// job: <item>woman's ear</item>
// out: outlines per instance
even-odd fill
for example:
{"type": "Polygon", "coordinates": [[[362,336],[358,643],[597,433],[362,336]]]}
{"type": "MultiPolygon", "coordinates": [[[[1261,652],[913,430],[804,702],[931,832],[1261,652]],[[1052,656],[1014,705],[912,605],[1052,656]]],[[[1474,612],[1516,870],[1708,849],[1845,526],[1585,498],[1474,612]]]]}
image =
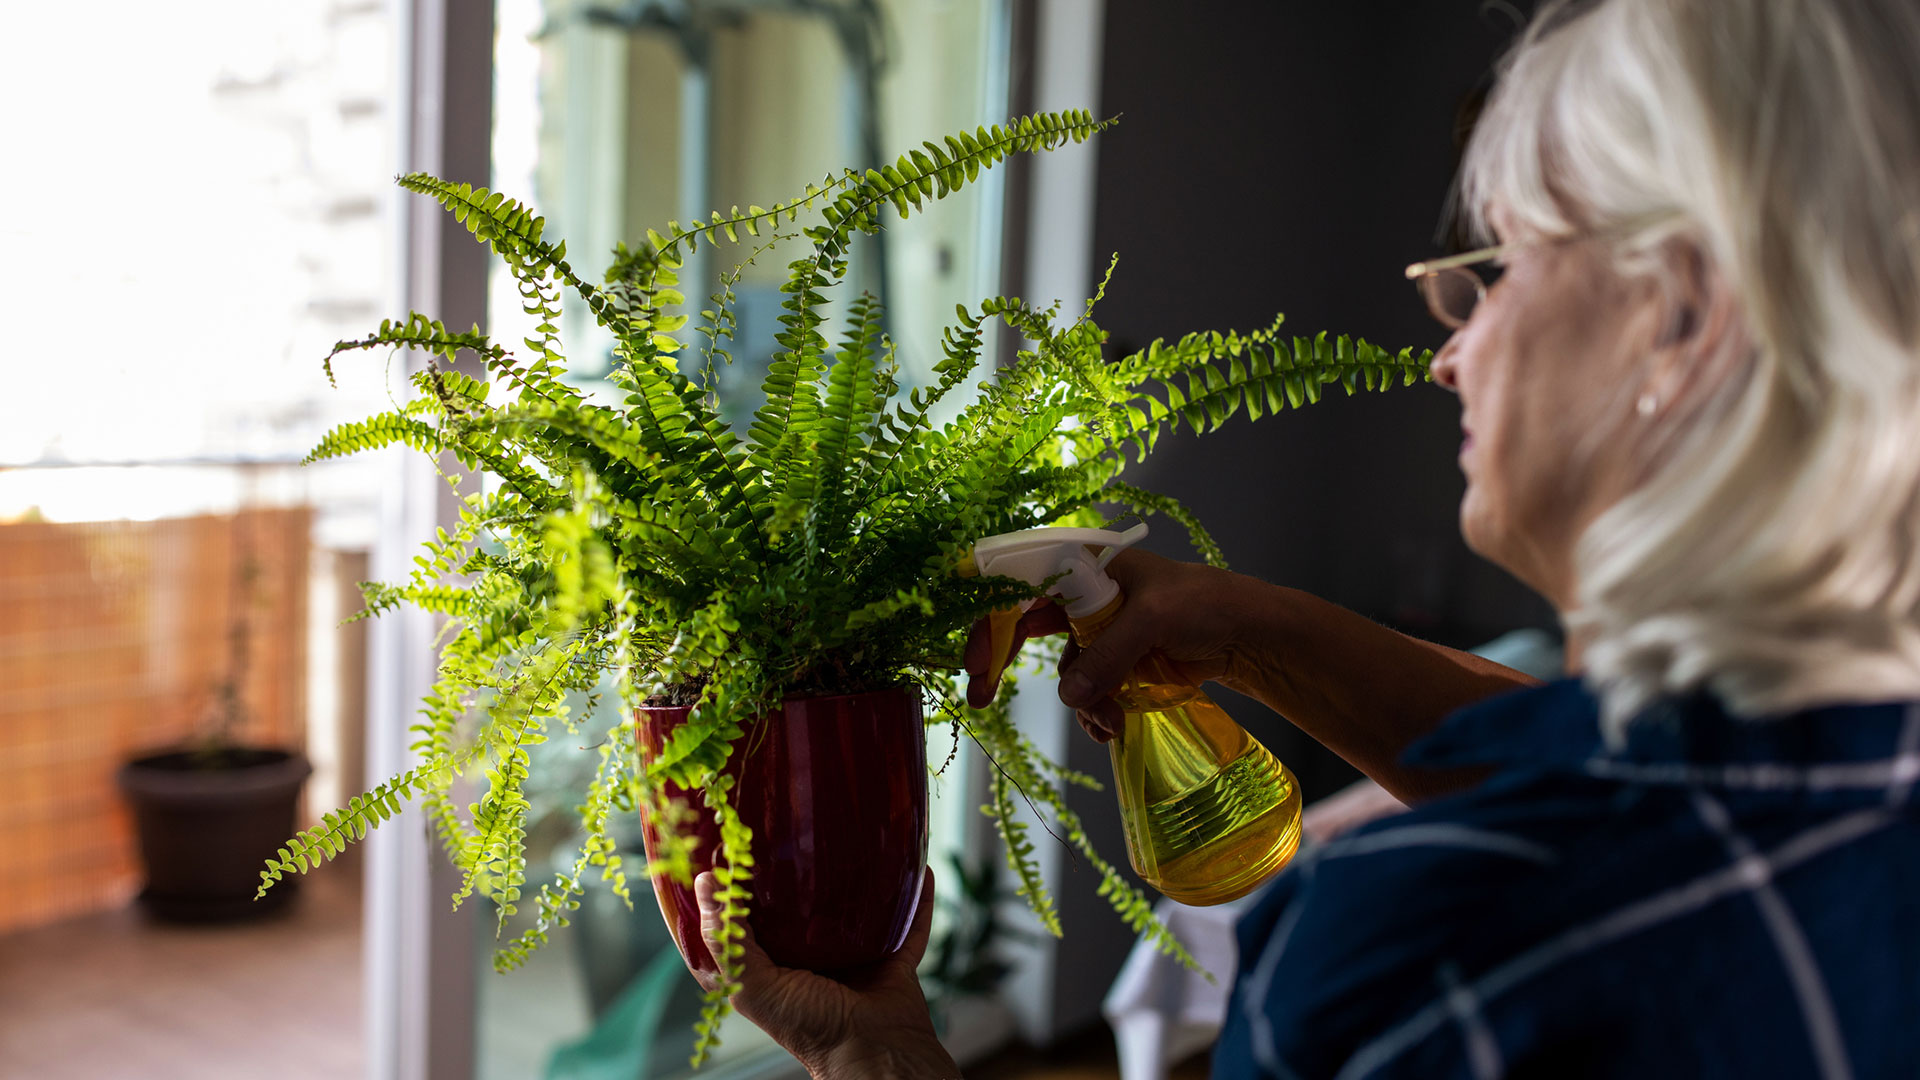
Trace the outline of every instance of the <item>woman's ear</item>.
{"type": "Polygon", "coordinates": [[[1751,356],[1751,340],[1733,287],[1716,263],[1692,238],[1677,238],[1667,241],[1661,250],[1664,312],[1645,391],[1664,413],[1676,405],[1704,402],[1751,356]]]}

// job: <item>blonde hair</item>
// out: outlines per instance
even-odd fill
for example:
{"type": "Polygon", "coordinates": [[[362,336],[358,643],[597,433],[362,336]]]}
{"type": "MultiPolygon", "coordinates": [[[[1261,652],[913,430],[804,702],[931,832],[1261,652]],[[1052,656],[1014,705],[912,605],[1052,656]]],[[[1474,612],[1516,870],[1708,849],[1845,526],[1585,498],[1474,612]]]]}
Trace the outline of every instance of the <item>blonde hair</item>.
{"type": "Polygon", "coordinates": [[[1910,0],[1564,0],[1546,5],[1507,60],[1468,149],[1459,196],[1482,233],[1493,216],[1514,230],[1548,236],[1610,233],[1620,273],[1668,279],[1675,244],[1691,249],[1731,295],[1736,326],[1717,355],[1695,359],[1725,376],[1700,379],[1644,422],[1645,481],[1588,527],[1576,550],[1577,595],[1564,620],[1584,646],[1586,678],[1599,692],[1610,737],[1657,696],[1708,687],[1740,715],[1765,715],[1821,702],[1920,697],[1920,3],[1910,0]]]}

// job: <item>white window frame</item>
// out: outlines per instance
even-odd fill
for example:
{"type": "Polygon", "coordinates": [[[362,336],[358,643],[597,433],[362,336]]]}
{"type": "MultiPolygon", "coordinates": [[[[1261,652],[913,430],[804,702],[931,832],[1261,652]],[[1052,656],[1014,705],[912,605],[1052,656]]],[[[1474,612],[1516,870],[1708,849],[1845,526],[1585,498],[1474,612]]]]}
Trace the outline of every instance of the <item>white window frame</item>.
{"type": "MultiPolygon", "coordinates": [[[[368,837],[363,942],[366,1074],[372,1080],[472,1080],[475,1044],[474,905],[453,913],[446,899],[458,888],[458,872],[440,855],[418,810],[409,806],[400,819],[368,837]]],[[[388,0],[395,38],[399,167],[484,185],[491,160],[492,0],[388,0]]],[[[450,325],[486,324],[487,251],[445,214],[396,188],[398,307],[435,313],[450,325]]],[[[383,778],[406,769],[413,761],[409,728],[435,673],[434,618],[426,613],[406,608],[375,621],[370,629],[367,775],[383,778]]],[[[371,568],[377,580],[403,579],[421,542],[458,518],[454,499],[429,462],[412,453],[395,453],[383,497],[371,568]]]]}

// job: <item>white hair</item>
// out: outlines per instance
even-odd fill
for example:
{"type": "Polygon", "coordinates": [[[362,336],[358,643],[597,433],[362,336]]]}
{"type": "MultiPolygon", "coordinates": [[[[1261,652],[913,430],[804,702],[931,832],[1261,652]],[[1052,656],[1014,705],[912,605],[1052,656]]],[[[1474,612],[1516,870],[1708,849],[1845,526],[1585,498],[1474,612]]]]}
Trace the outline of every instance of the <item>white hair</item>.
{"type": "MultiPolygon", "coordinates": [[[[1913,0],[1560,0],[1546,5],[1508,59],[1467,151],[1460,193],[1471,222],[1546,236],[1610,234],[1622,275],[1651,274],[1671,285],[1672,252],[1682,247],[1723,284],[1735,314],[1717,355],[1694,358],[1721,377],[1697,378],[1642,425],[1644,481],[1586,529],[1575,552],[1576,604],[1562,616],[1584,648],[1584,675],[1600,694],[1611,739],[1655,697],[1707,687],[1739,715],[1760,716],[1819,703],[1920,697],[1920,4],[1913,0]]],[[[1642,387],[1620,388],[1626,413],[1642,387]]]]}

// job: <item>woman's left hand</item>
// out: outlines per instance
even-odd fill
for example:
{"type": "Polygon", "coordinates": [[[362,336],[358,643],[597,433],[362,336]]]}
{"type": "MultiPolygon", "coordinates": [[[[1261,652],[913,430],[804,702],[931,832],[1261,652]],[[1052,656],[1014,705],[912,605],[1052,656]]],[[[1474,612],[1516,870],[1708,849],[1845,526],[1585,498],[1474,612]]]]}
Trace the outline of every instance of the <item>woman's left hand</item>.
{"type": "MultiPolygon", "coordinates": [[[[958,1078],[959,1070],[936,1037],[916,970],[927,947],[934,897],[933,872],[926,869],[916,917],[899,950],[867,969],[837,978],[775,964],[754,940],[750,926],[745,928],[742,984],[731,1000],[734,1007],[798,1059],[815,1078],[895,1077],[958,1078]]],[[[721,957],[715,879],[709,871],[695,878],[695,891],[701,914],[701,934],[711,955],[721,957]]],[[[716,974],[694,970],[704,990],[717,985],[716,974]]]]}

